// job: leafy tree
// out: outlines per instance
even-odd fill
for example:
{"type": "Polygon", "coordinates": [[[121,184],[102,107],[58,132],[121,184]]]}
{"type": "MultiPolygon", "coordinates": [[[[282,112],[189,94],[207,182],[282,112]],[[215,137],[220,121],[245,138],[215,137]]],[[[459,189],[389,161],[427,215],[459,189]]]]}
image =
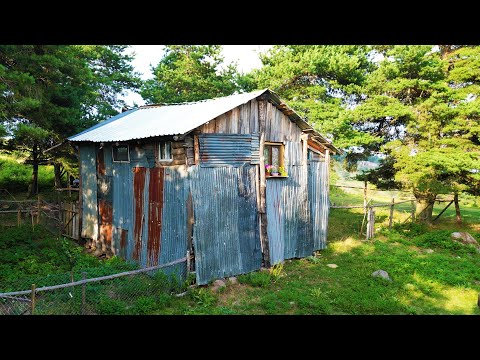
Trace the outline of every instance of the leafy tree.
{"type": "Polygon", "coordinates": [[[432,46],[383,46],[376,49],[385,56],[377,69],[370,74],[363,90],[366,97],[362,104],[346,114],[346,118],[353,124],[355,129],[369,134],[374,141],[362,145],[366,151],[382,151],[388,155],[380,168],[369,175],[370,180],[380,183],[388,183],[388,177],[394,176],[395,184],[399,184],[406,189],[411,189],[417,200],[417,215],[422,222],[431,222],[433,205],[437,195],[467,190],[478,193],[480,179],[479,144],[479,75],[480,47],[443,46],[436,49],[432,46]]]}
{"type": "Polygon", "coordinates": [[[234,64],[224,66],[224,59],[221,53],[222,47],[218,45],[168,45],[165,49],[165,54],[157,66],[152,68],[155,77],[145,82],[140,92],[143,98],[149,103],[176,103],[194,101],[223,96],[230,95],[237,91],[241,90],[237,82],[239,75],[234,64]]]}
{"type": "MultiPolygon", "coordinates": [[[[132,57],[124,54],[125,46],[15,45],[0,45],[0,115],[11,131],[14,137],[9,146],[32,146],[29,150],[32,156],[33,173],[32,180],[37,180],[39,154],[52,139],[59,141],[88,127],[107,116],[117,113],[116,109],[124,103],[117,97],[125,89],[138,87],[139,80],[130,63],[132,57]],[[30,125],[32,130],[27,130],[26,125],[30,125]],[[42,134],[45,138],[41,139],[42,134]]],[[[38,186],[33,182],[30,194],[34,194],[38,186]]]]}

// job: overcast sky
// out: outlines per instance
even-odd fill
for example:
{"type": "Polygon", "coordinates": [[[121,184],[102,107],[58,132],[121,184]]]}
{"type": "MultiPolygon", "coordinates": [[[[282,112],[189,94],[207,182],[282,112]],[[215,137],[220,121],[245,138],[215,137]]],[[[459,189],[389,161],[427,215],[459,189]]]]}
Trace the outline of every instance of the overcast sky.
{"type": "MultiPolygon", "coordinates": [[[[227,64],[237,60],[238,70],[245,73],[254,68],[258,68],[261,66],[261,62],[257,54],[266,50],[272,46],[270,45],[223,45],[223,55],[227,64]]],[[[152,77],[151,69],[151,65],[156,66],[162,57],[163,53],[164,45],[132,45],[130,50],[136,53],[135,58],[132,63],[137,71],[142,74],[142,79],[147,79],[152,77]]],[[[143,105],[144,102],[140,95],[135,93],[130,92],[125,98],[127,106],[133,106],[134,101],[138,105],[143,105]]]]}

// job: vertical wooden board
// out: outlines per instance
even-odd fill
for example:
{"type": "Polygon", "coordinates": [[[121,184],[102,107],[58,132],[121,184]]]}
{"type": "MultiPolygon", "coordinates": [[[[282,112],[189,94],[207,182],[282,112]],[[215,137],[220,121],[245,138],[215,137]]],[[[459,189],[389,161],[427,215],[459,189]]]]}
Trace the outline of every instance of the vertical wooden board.
{"type": "Polygon", "coordinates": [[[265,141],[274,141],[272,138],[272,128],[273,124],[272,113],[272,105],[270,102],[266,101],[266,108],[265,127],[265,141]]]}
{"type": "Polygon", "coordinates": [[[250,132],[253,133],[257,133],[259,132],[258,115],[258,103],[256,99],[254,99],[250,101],[250,132]]]}
{"type": "Polygon", "coordinates": [[[232,117],[229,123],[230,124],[229,131],[230,134],[235,134],[239,133],[240,123],[240,107],[235,107],[237,108],[232,109],[232,117]]]}
{"type": "Polygon", "coordinates": [[[240,110],[240,118],[239,122],[240,126],[239,129],[239,133],[246,134],[252,133],[250,131],[250,104],[248,103],[246,104],[241,105],[240,110]]]}

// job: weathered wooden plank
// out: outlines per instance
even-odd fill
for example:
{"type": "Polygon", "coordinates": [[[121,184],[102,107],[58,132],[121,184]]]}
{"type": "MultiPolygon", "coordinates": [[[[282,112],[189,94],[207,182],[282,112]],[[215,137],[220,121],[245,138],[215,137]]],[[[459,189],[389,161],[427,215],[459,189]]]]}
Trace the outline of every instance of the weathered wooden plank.
{"type": "Polygon", "coordinates": [[[171,142],[171,145],[172,149],[184,148],[184,142],[177,141],[179,142],[171,142]]]}
{"type": "Polygon", "coordinates": [[[236,134],[239,133],[240,123],[239,125],[240,119],[240,109],[241,108],[237,107],[231,110],[232,115],[231,118],[229,122],[229,126],[227,127],[228,131],[228,133],[232,134],[236,134]]]}
{"type": "Polygon", "coordinates": [[[173,156],[178,155],[183,155],[181,156],[185,155],[185,148],[181,147],[182,148],[172,148],[171,152],[173,156]]]}
{"type": "Polygon", "coordinates": [[[195,165],[199,165],[200,163],[200,159],[199,142],[198,135],[194,135],[194,161],[195,165]]]}
{"type": "Polygon", "coordinates": [[[250,101],[250,132],[253,133],[257,133],[259,132],[258,113],[258,104],[257,100],[254,99],[250,101]]]}

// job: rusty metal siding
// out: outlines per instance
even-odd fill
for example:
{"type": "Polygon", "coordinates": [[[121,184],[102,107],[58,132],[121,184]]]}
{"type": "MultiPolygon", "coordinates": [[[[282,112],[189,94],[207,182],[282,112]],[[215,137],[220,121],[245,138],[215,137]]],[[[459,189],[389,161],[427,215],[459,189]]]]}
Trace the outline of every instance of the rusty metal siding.
{"type": "Polygon", "coordinates": [[[141,262],[142,248],[142,241],[145,223],[144,208],[145,196],[144,192],[146,177],[146,168],[141,167],[133,168],[133,207],[134,211],[133,232],[133,246],[132,259],[138,262],[141,262]]]}
{"type": "Polygon", "coordinates": [[[272,179],[267,179],[266,196],[267,226],[267,231],[269,242],[271,261],[272,265],[278,263],[286,259],[304,257],[310,255],[313,251],[313,240],[311,236],[310,208],[308,200],[307,175],[307,169],[303,166],[287,166],[288,178],[272,179]]]}
{"type": "Polygon", "coordinates": [[[328,176],[328,172],[327,163],[323,162],[309,162],[308,167],[309,196],[311,221],[312,225],[312,233],[314,244],[314,250],[318,250],[327,248],[326,247],[329,210],[329,199],[328,176]]]}
{"type": "Polygon", "coordinates": [[[112,168],[113,180],[113,229],[114,233],[113,238],[113,249],[115,249],[115,254],[121,256],[126,259],[131,259],[133,252],[133,172],[129,163],[114,163],[112,168]]]}
{"type": "Polygon", "coordinates": [[[199,142],[201,167],[231,166],[238,167],[250,162],[259,163],[259,139],[258,135],[246,134],[201,134],[199,137],[199,142]]]}
{"type": "MultiPolygon", "coordinates": [[[[164,264],[175,260],[185,256],[187,249],[187,202],[189,190],[189,180],[186,166],[180,166],[176,167],[166,167],[164,177],[163,206],[163,210],[161,240],[161,249],[159,263],[164,264]]],[[[168,273],[175,272],[180,275],[186,274],[186,263],[181,263],[164,270],[168,273]]]]}
{"type": "Polygon", "coordinates": [[[147,250],[147,256],[146,267],[158,265],[160,251],[162,246],[161,242],[162,222],[164,190],[164,167],[149,169],[150,176],[148,190],[148,227],[147,250]]]}
{"type": "Polygon", "coordinates": [[[98,237],[98,225],[97,190],[96,159],[95,144],[81,144],[80,157],[82,184],[82,224],[81,235],[82,237],[96,240],[98,237]]]}
{"type": "Polygon", "coordinates": [[[260,145],[260,137],[258,133],[255,133],[251,134],[252,139],[251,140],[251,157],[250,164],[260,164],[260,157],[259,153],[260,145]]]}
{"type": "Polygon", "coordinates": [[[254,166],[248,165],[238,168],[227,167],[209,168],[201,168],[197,166],[190,168],[191,180],[190,181],[195,214],[194,233],[197,284],[206,284],[211,280],[246,273],[261,268],[261,252],[256,202],[255,171],[254,166]]]}

